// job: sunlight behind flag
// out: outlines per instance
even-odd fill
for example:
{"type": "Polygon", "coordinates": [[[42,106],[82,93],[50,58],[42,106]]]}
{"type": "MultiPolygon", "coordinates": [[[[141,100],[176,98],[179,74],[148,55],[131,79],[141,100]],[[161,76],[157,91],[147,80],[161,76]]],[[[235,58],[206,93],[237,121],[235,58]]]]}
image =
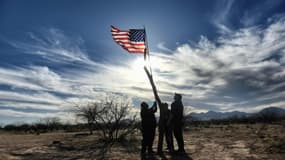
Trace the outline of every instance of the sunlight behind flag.
{"type": "Polygon", "coordinates": [[[145,52],[146,47],[145,42],[145,30],[143,29],[139,29],[121,30],[120,29],[113,27],[115,26],[111,26],[111,30],[112,36],[115,42],[130,53],[144,54],[145,52]]]}

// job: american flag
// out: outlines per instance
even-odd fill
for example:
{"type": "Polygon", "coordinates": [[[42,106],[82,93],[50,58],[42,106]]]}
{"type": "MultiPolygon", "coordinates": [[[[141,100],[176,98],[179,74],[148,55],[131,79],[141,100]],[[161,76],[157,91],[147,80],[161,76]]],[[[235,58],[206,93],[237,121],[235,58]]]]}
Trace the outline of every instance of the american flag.
{"type": "Polygon", "coordinates": [[[146,46],[145,43],[145,30],[143,29],[139,29],[121,30],[120,29],[113,27],[115,26],[111,26],[111,30],[112,36],[114,40],[117,43],[130,53],[145,53],[146,46]]]}

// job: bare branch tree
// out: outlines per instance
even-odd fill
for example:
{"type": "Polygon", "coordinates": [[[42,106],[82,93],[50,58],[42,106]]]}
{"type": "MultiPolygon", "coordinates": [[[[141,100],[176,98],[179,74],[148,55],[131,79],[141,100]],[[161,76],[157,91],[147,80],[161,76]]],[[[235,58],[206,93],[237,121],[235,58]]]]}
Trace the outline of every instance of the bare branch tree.
{"type": "Polygon", "coordinates": [[[77,116],[81,117],[82,119],[86,121],[89,127],[90,134],[93,134],[93,129],[97,129],[102,136],[105,141],[111,142],[118,141],[129,135],[134,133],[138,125],[138,122],[136,114],[132,114],[132,106],[128,102],[109,96],[105,100],[98,102],[93,102],[83,107],[77,107],[78,111],[77,116]]]}

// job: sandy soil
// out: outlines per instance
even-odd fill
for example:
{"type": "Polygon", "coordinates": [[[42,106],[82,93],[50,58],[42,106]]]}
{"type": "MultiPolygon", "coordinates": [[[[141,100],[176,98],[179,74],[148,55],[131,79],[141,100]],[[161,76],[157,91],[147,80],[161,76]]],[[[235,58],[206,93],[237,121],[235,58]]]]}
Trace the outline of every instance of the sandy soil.
{"type": "MultiPolygon", "coordinates": [[[[285,124],[274,124],[266,125],[256,124],[254,125],[213,125],[205,127],[196,127],[188,128],[184,134],[186,155],[170,155],[166,150],[163,156],[153,155],[155,156],[147,156],[146,159],[177,159],[212,160],[239,160],[254,159],[258,160],[262,159],[267,160],[285,160],[285,124]]],[[[110,159],[119,160],[128,159],[132,160],[137,159],[141,159],[140,154],[140,137],[139,132],[134,140],[124,142],[120,144],[115,144],[110,148],[105,146],[104,143],[98,141],[98,137],[95,135],[87,135],[75,133],[48,133],[39,135],[23,134],[16,134],[0,133],[0,160],[32,160],[30,159],[42,160],[59,159],[59,160],[92,159],[110,159]]],[[[157,143],[157,139],[156,137],[155,146],[157,143]]]]}

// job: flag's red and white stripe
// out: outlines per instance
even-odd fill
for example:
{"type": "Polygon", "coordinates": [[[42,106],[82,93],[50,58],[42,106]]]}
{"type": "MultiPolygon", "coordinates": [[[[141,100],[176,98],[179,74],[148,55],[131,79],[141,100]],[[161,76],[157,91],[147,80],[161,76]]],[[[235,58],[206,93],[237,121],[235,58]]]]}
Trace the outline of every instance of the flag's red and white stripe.
{"type": "Polygon", "coordinates": [[[132,53],[144,53],[145,51],[146,45],[145,47],[145,42],[138,42],[130,41],[130,32],[125,30],[126,31],[120,30],[119,29],[112,26],[111,25],[111,30],[112,36],[114,40],[117,43],[129,52],[132,53]]]}

